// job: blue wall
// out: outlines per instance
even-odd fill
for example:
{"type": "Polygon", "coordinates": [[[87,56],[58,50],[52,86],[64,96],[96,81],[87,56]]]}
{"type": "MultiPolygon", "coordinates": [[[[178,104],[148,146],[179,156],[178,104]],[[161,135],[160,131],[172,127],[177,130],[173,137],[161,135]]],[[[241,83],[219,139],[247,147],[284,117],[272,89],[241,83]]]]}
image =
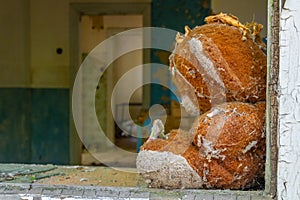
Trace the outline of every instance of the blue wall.
{"type": "MultiPolygon", "coordinates": [[[[204,24],[204,18],[210,14],[210,0],[187,1],[185,0],[153,0],[152,3],[151,23],[152,27],[161,27],[171,29],[179,32],[184,33],[184,26],[188,25],[191,29],[197,25],[201,25],[204,24]]],[[[168,89],[156,84],[151,84],[151,105],[156,104],[160,104],[169,105],[171,100],[175,98],[169,89],[168,89]]],[[[168,56],[161,55],[167,53],[159,50],[151,50],[151,63],[160,63],[169,66],[168,56]]],[[[153,80],[153,75],[157,73],[156,69],[152,67],[151,75],[153,80]]],[[[174,87],[171,82],[170,77],[169,78],[169,88],[174,87]]]]}
{"type": "Polygon", "coordinates": [[[0,162],[27,162],[32,158],[30,157],[31,151],[30,118],[30,89],[1,88],[0,91],[0,153],[0,162]]]}
{"type": "Polygon", "coordinates": [[[11,162],[18,163],[22,162],[27,163],[44,163],[65,164],[69,164],[69,89],[41,89],[19,88],[0,88],[0,153],[0,162],[11,162]]]}
{"type": "Polygon", "coordinates": [[[31,162],[36,163],[43,163],[68,164],[69,162],[69,93],[69,89],[31,89],[31,132],[32,136],[31,153],[31,162]]]}

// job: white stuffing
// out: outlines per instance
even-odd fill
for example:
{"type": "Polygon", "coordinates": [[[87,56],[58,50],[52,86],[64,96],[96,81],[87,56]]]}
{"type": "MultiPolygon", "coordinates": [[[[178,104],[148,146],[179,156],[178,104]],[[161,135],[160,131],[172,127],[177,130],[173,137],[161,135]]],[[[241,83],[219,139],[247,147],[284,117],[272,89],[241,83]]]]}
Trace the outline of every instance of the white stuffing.
{"type": "Polygon", "coordinates": [[[259,142],[256,141],[253,141],[249,143],[242,152],[244,155],[246,153],[259,142]]]}
{"type": "Polygon", "coordinates": [[[224,86],[223,82],[219,76],[218,72],[217,72],[213,63],[205,54],[203,50],[202,44],[200,40],[195,38],[191,38],[191,39],[189,42],[190,48],[190,52],[196,57],[198,61],[209,76],[213,79],[223,88],[224,88],[224,86]]]}
{"type": "Polygon", "coordinates": [[[203,180],[188,163],[185,158],[179,155],[176,155],[170,152],[162,152],[147,150],[143,150],[138,154],[136,162],[137,171],[147,180],[149,184],[155,187],[160,186],[167,188],[179,188],[177,187],[186,188],[201,188],[203,185],[203,180]]]}
{"type": "Polygon", "coordinates": [[[214,117],[214,116],[219,114],[224,111],[218,108],[214,108],[210,111],[212,112],[209,112],[206,116],[210,118],[214,117]]]}
{"type": "Polygon", "coordinates": [[[182,95],[181,104],[185,109],[187,112],[188,113],[192,115],[193,116],[198,116],[200,113],[199,108],[195,105],[194,104],[188,96],[184,95],[183,97],[182,95]]]}

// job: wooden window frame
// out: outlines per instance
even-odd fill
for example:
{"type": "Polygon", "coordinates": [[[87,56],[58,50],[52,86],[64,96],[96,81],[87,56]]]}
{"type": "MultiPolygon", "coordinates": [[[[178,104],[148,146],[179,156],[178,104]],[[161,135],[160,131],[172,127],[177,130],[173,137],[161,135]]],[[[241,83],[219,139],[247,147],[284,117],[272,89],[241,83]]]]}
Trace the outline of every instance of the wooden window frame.
{"type": "Polygon", "coordinates": [[[277,175],[278,153],[277,139],[278,137],[278,95],[279,65],[279,35],[280,23],[280,9],[279,0],[269,0],[268,3],[268,49],[267,53],[268,57],[267,72],[267,90],[266,121],[266,142],[267,150],[266,154],[265,181],[265,193],[269,195],[273,198],[275,198],[277,193],[277,175]]]}

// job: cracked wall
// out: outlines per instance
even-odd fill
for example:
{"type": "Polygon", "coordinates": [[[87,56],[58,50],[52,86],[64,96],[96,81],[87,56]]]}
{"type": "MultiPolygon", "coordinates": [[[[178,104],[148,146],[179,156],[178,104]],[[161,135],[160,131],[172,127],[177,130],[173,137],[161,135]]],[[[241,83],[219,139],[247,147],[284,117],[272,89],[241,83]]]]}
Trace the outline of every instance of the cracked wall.
{"type": "Polygon", "coordinates": [[[296,0],[286,0],[283,5],[280,17],[280,52],[279,89],[279,93],[278,97],[279,103],[279,119],[278,154],[277,189],[278,199],[284,199],[288,200],[293,199],[300,199],[300,55],[300,20],[300,2],[296,0]]]}

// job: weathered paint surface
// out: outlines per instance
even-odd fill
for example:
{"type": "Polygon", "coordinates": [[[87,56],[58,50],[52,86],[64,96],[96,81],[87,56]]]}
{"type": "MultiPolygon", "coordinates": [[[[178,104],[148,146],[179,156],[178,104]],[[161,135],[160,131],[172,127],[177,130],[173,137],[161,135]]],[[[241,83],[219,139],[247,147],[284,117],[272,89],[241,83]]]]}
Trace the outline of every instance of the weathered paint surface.
{"type": "MultiPolygon", "coordinates": [[[[170,29],[178,31],[183,33],[185,24],[193,29],[195,26],[204,24],[204,18],[210,14],[210,1],[208,0],[189,1],[183,0],[152,0],[151,26],[156,27],[161,27],[170,29]]],[[[171,99],[176,100],[175,95],[169,90],[160,85],[152,84],[151,87],[151,105],[155,104],[159,104],[164,105],[169,104],[171,99]]],[[[160,68],[151,68],[151,80],[155,80],[161,83],[168,84],[170,89],[175,87],[171,82],[170,75],[165,73],[160,68]]],[[[168,57],[170,52],[166,52],[156,49],[152,49],[151,54],[151,63],[159,63],[163,64],[168,68],[168,57]]],[[[174,50],[170,44],[170,51],[174,50]]]]}
{"type": "Polygon", "coordinates": [[[300,199],[300,20],[300,0],[286,0],[281,10],[280,25],[281,26],[280,33],[280,57],[279,86],[279,132],[278,143],[279,147],[278,162],[278,182],[277,187],[278,199],[283,199],[287,200],[296,199],[300,199]]]}
{"type": "Polygon", "coordinates": [[[42,163],[65,164],[69,163],[69,89],[43,89],[21,88],[0,88],[0,162],[8,163],[42,163]]]}

